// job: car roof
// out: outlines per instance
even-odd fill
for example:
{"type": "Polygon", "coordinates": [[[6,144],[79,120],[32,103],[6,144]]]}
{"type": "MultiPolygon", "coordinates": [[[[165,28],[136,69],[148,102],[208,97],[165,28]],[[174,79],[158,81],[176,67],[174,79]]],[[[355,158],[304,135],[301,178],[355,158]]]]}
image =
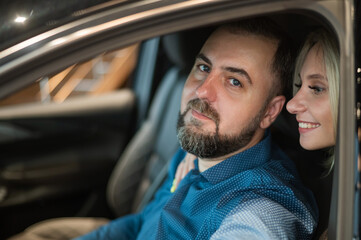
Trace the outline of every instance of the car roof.
{"type": "Polygon", "coordinates": [[[112,7],[127,4],[135,1],[115,0],[81,0],[73,1],[41,0],[24,1],[22,0],[12,0],[8,1],[1,1],[0,6],[0,22],[2,23],[0,26],[0,51],[10,46],[36,35],[67,23],[84,17],[98,11],[103,11],[112,7]]]}

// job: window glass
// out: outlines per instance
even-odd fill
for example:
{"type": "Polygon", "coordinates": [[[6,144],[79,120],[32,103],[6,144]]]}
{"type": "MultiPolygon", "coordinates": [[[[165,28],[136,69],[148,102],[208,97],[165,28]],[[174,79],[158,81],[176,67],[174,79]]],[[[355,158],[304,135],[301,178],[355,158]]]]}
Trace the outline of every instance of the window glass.
{"type": "Polygon", "coordinates": [[[44,77],[27,87],[11,95],[4,99],[0,100],[0,106],[37,102],[56,102],[60,103],[75,96],[86,95],[97,95],[113,91],[126,86],[126,84],[137,63],[137,59],[139,43],[122,49],[104,53],[88,61],[75,64],[54,75],[50,76],[44,77]]]}

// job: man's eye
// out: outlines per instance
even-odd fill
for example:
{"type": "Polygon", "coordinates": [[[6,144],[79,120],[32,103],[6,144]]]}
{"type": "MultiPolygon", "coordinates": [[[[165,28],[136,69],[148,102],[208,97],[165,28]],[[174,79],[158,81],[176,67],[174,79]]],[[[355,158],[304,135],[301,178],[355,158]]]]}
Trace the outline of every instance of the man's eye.
{"type": "Polygon", "coordinates": [[[242,87],[242,84],[239,80],[235,79],[230,79],[231,86],[232,85],[238,87],[242,87]]]}
{"type": "Polygon", "coordinates": [[[207,65],[201,64],[197,66],[199,67],[198,68],[203,72],[205,72],[209,73],[210,71],[210,69],[207,65]]]}

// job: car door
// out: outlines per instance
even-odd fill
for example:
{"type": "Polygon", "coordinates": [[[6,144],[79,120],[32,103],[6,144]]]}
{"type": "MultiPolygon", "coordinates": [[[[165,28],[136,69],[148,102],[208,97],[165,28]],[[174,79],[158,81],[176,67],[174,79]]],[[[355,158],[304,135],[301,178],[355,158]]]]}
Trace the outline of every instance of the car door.
{"type": "MultiPolygon", "coordinates": [[[[137,70],[139,52],[145,49],[139,42],[123,48],[106,51],[85,60],[76,61],[70,64],[65,61],[56,71],[42,73],[30,82],[19,81],[15,89],[7,88],[0,102],[1,107],[0,128],[0,227],[0,240],[21,230],[33,223],[48,218],[66,216],[106,215],[111,216],[106,204],[105,189],[110,173],[137,126],[141,112],[137,111],[135,92],[134,76],[137,70]]],[[[36,61],[29,59],[29,70],[36,70],[36,61]]],[[[7,75],[1,78],[2,82],[13,81],[14,77],[7,75]]],[[[50,53],[46,59],[52,58],[50,53]]],[[[33,9],[39,9],[38,5],[33,9]]],[[[6,55],[6,49],[2,54],[6,55]]],[[[29,76],[25,74],[19,77],[29,76]]]]}
{"type": "Polygon", "coordinates": [[[136,127],[136,110],[134,89],[124,86],[132,81],[131,77],[138,55],[138,44],[130,48],[122,49],[111,55],[127,58],[119,61],[116,56],[106,61],[97,62],[98,58],[104,59],[109,57],[110,53],[91,59],[91,68],[88,62],[79,63],[67,68],[52,76],[46,76],[25,88],[8,96],[1,101],[0,126],[1,130],[0,137],[1,160],[0,167],[0,184],[1,198],[0,202],[1,220],[0,226],[11,226],[14,231],[42,219],[59,216],[97,214],[97,211],[106,210],[105,194],[104,190],[109,176],[118,158],[136,127]],[[96,76],[95,68],[99,68],[99,64],[108,64],[103,76],[96,76]],[[113,71],[113,65],[124,67],[113,71]],[[121,78],[124,82],[120,84],[113,83],[121,78]],[[115,86],[109,86],[109,78],[115,86]],[[96,205],[96,212],[91,210],[96,205]],[[87,72],[83,73],[86,66],[87,72]]]}

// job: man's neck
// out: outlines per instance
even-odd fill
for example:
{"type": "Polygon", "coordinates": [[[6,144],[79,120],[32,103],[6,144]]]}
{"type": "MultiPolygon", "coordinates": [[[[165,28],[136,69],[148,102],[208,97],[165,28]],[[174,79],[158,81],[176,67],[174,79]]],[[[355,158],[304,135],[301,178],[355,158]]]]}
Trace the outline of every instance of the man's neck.
{"type": "Polygon", "coordinates": [[[216,158],[198,158],[198,167],[200,172],[202,172],[214,166],[230,157],[239,153],[247,149],[243,148],[235,152],[233,152],[229,154],[216,158]]]}
{"type": "Polygon", "coordinates": [[[208,169],[214,166],[230,157],[246,150],[250,148],[259,143],[262,139],[264,135],[264,131],[260,131],[262,132],[257,132],[251,141],[244,147],[236,151],[220,157],[212,158],[198,158],[198,168],[200,172],[206,171],[208,169]]]}

